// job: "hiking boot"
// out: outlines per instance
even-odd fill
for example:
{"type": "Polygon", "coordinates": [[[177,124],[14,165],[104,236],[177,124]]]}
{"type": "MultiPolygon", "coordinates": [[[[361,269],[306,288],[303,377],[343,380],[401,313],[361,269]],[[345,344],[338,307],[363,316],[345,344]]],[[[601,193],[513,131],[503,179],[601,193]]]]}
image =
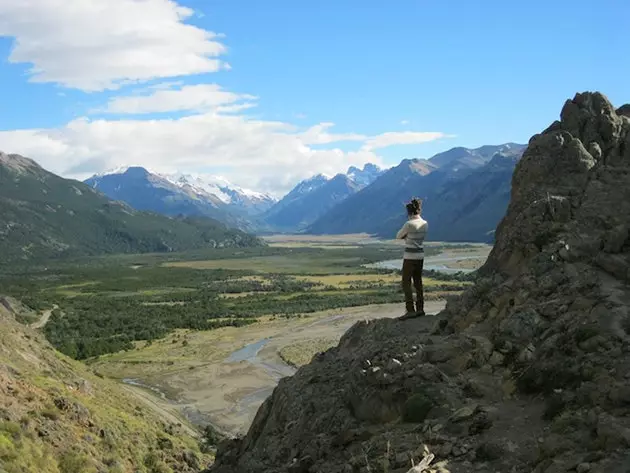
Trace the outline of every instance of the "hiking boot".
{"type": "Polygon", "coordinates": [[[399,317],[399,320],[405,320],[417,317],[417,312],[413,311],[407,311],[403,316],[399,317]]]}

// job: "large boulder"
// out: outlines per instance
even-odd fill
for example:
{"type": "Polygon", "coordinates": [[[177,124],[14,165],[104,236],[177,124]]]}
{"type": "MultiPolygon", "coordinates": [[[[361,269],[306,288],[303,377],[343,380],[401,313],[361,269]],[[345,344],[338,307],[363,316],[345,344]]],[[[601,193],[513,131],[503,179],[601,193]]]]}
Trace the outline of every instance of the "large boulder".
{"type": "Polygon", "coordinates": [[[583,93],[564,104],[560,120],[532,139],[513,176],[511,201],[506,215],[497,230],[496,243],[477,283],[435,318],[404,321],[386,320],[357,324],[343,337],[338,346],[319,356],[292,377],[284,379],[261,408],[247,436],[222,444],[211,473],[352,472],[406,472],[425,455],[424,445],[453,472],[491,471],[507,472],[628,471],[630,442],[630,116],[628,105],[617,109],[600,93],[583,93]]]}

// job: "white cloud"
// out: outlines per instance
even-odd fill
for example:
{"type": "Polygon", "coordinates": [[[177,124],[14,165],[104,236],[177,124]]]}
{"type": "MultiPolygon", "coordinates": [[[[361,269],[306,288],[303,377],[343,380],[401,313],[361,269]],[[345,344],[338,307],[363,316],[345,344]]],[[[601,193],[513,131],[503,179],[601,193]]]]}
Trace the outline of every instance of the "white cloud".
{"type": "MultiPolygon", "coordinates": [[[[362,135],[329,133],[330,124],[326,123],[314,126],[304,133],[287,123],[258,120],[241,116],[210,112],[177,119],[145,120],[90,120],[86,118],[73,121],[60,129],[44,130],[24,130],[0,132],[0,150],[29,156],[51,171],[70,177],[85,178],[94,173],[131,163],[138,164],[159,172],[192,172],[219,173],[238,185],[277,195],[285,193],[300,180],[318,173],[333,174],[346,171],[350,165],[361,166],[368,161],[384,167],[382,159],[373,150],[366,147],[348,152],[337,149],[315,149],[308,145],[326,143],[350,138],[360,140],[362,135]]],[[[366,140],[373,145],[386,146],[383,138],[391,135],[386,133],[366,140]]],[[[443,133],[419,134],[427,141],[443,136],[443,133]]],[[[393,144],[390,137],[388,143],[393,144]]]]}
{"type": "Polygon", "coordinates": [[[121,96],[113,98],[108,105],[106,111],[110,113],[136,114],[183,111],[202,111],[215,110],[221,107],[224,112],[236,112],[256,105],[252,103],[244,103],[238,104],[236,102],[256,100],[254,96],[229,92],[224,90],[218,84],[201,84],[183,86],[177,89],[169,89],[165,86],[161,88],[157,86],[150,94],[137,96],[121,96]]]}
{"type": "Polygon", "coordinates": [[[229,67],[217,58],[226,52],[225,46],[217,40],[220,36],[183,22],[195,13],[191,9],[180,6],[174,0],[0,0],[0,35],[16,38],[9,59],[10,63],[26,63],[32,65],[29,73],[33,82],[50,82],[87,91],[114,89],[126,84],[156,79],[212,72],[229,67]]]}
{"type": "Polygon", "coordinates": [[[219,35],[185,23],[194,12],[177,4],[175,0],[0,0],[0,35],[15,38],[9,62],[31,64],[30,81],[48,82],[86,91],[117,89],[126,84],[152,82],[142,86],[140,92],[113,97],[101,111],[120,114],[140,114],[183,111],[189,115],[181,118],[115,120],[80,118],[56,129],[0,131],[0,150],[32,157],[49,170],[68,177],[83,178],[106,169],[133,163],[160,172],[219,173],[238,185],[279,195],[287,191],[300,180],[318,173],[334,174],[368,162],[385,166],[375,150],[398,144],[416,144],[446,137],[440,132],[394,132],[373,136],[354,133],[333,133],[333,123],[323,122],[306,129],[284,122],[255,119],[238,113],[257,105],[255,96],[227,91],[215,84],[186,85],[182,79],[188,75],[212,72],[229,67],[218,58],[226,52],[219,35]],[[358,150],[318,149],[317,145],[328,145],[339,142],[355,142],[358,150]]]}
{"type": "Polygon", "coordinates": [[[411,122],[408,120],[401,120],[400,124],[403,125],[407,125],[411,122]]]}
{"type": "Polygon", "coordinates": [[[301,134],[301,139],[305,144],[316,145],[326,144],[343,141],[364,141],[367,137],[363,135],[354,133],[338,134],[332,134],[327,132],[327,130],[333,127],[334,123],[325,122],[311,127],[308,130],[301,134]]]}
{"type": "Polygon", "coordinates": [[[441,132],[419,132],[407,131],[405,132],[387,132],[368,139],[362,148],[367,151],[371,151],[384,148],[395,145],[400,145],[419,144],[437,140],[442,138],[451,137],[441,132]]]}

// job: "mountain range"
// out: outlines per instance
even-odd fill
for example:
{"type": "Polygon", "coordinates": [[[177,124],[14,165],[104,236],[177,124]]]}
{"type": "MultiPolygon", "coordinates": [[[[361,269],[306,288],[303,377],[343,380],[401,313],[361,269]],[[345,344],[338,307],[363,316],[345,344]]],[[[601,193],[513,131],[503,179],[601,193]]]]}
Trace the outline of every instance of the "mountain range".
{"type": "Polygon", "coordinates": [[[112,199],[125,202],[136,209],[155,212],[171,216],[183,215],[190,216],[201,216],[215,218],[233,227],[251,231],[254,227],[250,219],[267,210],[276,203],[276,199],[268,195],[244,189],[233,185],[221,177],[180,174],[164,175],[153,173],[142,167],[133,166],[120,168],[93,176],[84,182],[112,199]]]}
{"type": "MultiPolygon", "coordinates": [[[[0,153],[0,262],[5,263],[64,256],[92,255],[110,253],[165,252],[196,248],[254,246],[263,244],[258,238],[238,230],[228,228],[225,224],[213,219],[192,216],[168,217],[160,214],[140,211],[122,202],[113,201],[91,187],[81,182],[62,178],[45,170],[32,160],[21,156],[0,153]]],[[[143,174],[137,168],[132,174],[143,174]]]]}
{"type": "Polygon", "coordinates": [[[346,173],[331,177],[320,174],[301,182],[279,202],[270,195],[241,188],[220,177],[210,176],[194,176],[182,174],[162,175],[140,167],[124,167],[93,176],[84,182],[115,200],[123,201],[137,209],[156,212],[172,216],[181,215],[204,216],[215,218],[233,227],[248,231],[270,232],[285,231],[293,232],[302,230],[341,201],[373,182],[384,171],[372,164],[367,164],[361,169],[351,166],[346,173]]]}
{"type": "Polygon", "coordinates": [[[307,228],[306,232],[314,234],[340,234],[365,232],[390,239],[404,222],[406,216],[404,204],[413,197],[423,198],[423,215],[429,222],[428,239],[450,241],[492,241],[495,228],[508,206],[512,174],[517,161],[521,156],[526,146],[513,143],[495,146],[485,146],[476,149],[456,148],[439,154],[428,160],[418,159],[404,160],[397,166],[387,171],[370,185],[361,190],[327,212],[307,228]]]}
{"type": "Polygon", "coordinates": [[[361,169],[353,166],[349,168],[346,174],[338,174],[332,177],[320,174],[298,183],[294,189],[263,215],[264,221],[270,226],[278,231],[302,231],[324,214],[348,198],[371,184],[383,174],[383,170],[374,164],[368,163],[361,169]]]}
{"type": "Polygon", "coordinates": [[[414,196],[424,200],[424,215],[430,223],[429,239],[449,241],[492,241],[495,229],[509,202],[512,173],[525,145],[509,144],[476,148],[455,148],[428,159],[407,159],[391,169],[383,170],[373,164],[349,168],[346,173],[333,176],[318,175],[300,182],[288,194],[278,201],[270,195],[240,188],[219,177],[181,174],[161,175],[140,167],[125,167],[91,177],[83,183],[64,179],[43,169],[30,159],[15,155],[2,154],[0,160],[0,238],[0,250],[15,259],[68,254],[96,254],[100,252],[167,251],[193,247],[247,245],[261,243],[246,233],[297,232],[316,234],[368,233],[390,238],[405,220],[404,203],[414,196]],[[26,238],[27,244],[20,244],[20,238],[26,238]]]}

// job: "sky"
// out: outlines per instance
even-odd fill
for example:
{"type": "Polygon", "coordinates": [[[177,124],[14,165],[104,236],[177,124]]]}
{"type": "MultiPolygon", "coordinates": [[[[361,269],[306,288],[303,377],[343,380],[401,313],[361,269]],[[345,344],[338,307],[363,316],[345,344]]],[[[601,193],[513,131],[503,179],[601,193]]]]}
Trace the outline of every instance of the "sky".
{"type": "Polygon", "coordinates": [[[451,0],[106,0],[0,0],[0,151],[30,156],[48,169],[63,176],[80,179],[122,165],[141,165],[157,172],[221,175],[240,186],[281,196],[299,181],[318,173],[334,174],[368,162],[389,168],[405,158],[425,158],[456,146],[472,147],[509,142],[525,143],[557,118],[564,102],[580,91],[599,90],[618,106],[630,102],[630,27],[630,3],[626,0],[531,0],[526,2],[451,0]]]}

